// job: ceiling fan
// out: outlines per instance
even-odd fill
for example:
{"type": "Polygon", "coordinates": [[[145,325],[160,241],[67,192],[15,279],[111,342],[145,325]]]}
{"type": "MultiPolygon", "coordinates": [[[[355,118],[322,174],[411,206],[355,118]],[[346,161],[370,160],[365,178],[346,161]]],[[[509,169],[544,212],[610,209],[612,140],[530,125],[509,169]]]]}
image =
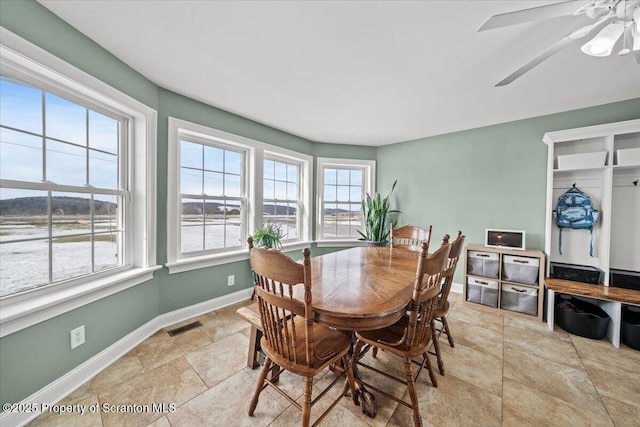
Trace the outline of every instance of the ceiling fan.
{"type": "Polygon", "coordinates": [[[578,16],[583,14],[595,22],[575,30],[554,44],[499,82],[495,86],[506,86],[557,52],[578,40],[583,39],[599,30],[595,36],[581,47],[582,52],[591,56],[604,57],[610,55],[617,41],[622,37],[622,48],[617,54],[622,56],[632,52],[640,65],[640,0],[571,0],[492,16],[476,30],[482,31],[538,20],[570,15],[578,16]]]}

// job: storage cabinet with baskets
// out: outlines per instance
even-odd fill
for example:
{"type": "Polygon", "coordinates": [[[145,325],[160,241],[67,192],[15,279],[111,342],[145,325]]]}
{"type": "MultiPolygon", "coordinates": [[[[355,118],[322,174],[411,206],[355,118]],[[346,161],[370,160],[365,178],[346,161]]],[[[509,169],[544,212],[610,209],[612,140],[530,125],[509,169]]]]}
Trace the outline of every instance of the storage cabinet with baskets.
{"type": "Polygon", "coordinates": [[[476,245],[469,245],[466,249],[464,296],[465,302],[479,304],[498,309],[507,310],[529,316],[534,316],[542,321],[543,290],[545,258],[544,253],[538,250],[517,250],[492,248],[476,245]]]}

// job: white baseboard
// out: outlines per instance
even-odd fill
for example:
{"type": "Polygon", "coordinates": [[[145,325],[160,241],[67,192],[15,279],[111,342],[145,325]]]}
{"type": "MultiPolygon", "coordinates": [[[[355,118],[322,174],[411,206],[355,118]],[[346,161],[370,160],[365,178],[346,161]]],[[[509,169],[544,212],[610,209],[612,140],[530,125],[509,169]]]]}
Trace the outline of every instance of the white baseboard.
{"type": "MultiPolygon", "coordinates": [[[[37,402],[39,406],[44,405],[54,405],[73,392],[149,337],[159,330],[170,325],[241,301],[250,297],[253,288],[249,288],[200,303],[157,316],[102,351],[56,380],[26,398],[20,403],[24,404],[37,402]]],[[[23,426],[37,417],[41,413],[14,413],[6,411],[0,414],[0,425],[4,427],[23,426]]]]}
{"type": "Polygon", "coordinates": [[[463,292],[463,285],[459,283],[454,283],[456,282],[452,283],[451,292],[462,294],[463,292]]]}

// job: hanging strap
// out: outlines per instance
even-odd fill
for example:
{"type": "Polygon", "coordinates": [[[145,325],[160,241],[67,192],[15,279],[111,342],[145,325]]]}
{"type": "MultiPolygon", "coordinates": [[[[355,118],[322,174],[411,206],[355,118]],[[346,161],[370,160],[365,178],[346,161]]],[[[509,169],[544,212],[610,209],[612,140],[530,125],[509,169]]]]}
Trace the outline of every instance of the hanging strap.
{"type": "Polygon", "coordinates": [[[563,227],[559,227],[559,254],[562,255],[562,233],[563,227]]]}
{"type": "Polygon", "coordinates": [[[592,258],[593,256],[593,227],[589,227],[590,237],[590,248],[589,253],[592,258]]]}

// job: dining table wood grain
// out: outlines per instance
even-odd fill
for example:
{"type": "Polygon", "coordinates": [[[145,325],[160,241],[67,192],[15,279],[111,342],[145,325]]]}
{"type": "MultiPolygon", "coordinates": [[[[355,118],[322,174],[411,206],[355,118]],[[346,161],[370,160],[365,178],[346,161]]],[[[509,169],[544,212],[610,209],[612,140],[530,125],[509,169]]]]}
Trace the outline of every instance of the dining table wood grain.
{"type": "Polygon", "coordinates": [[[386,247],[363,247],[352,248],[318,256],[311,259],[312,288],[312,301],[314,312],[314,320],[328,326],[347,331],[362,331],[378,329],[391,325],[400,319],[405,312],[411,300],[417,265],[418,252],[386,247]]]}

